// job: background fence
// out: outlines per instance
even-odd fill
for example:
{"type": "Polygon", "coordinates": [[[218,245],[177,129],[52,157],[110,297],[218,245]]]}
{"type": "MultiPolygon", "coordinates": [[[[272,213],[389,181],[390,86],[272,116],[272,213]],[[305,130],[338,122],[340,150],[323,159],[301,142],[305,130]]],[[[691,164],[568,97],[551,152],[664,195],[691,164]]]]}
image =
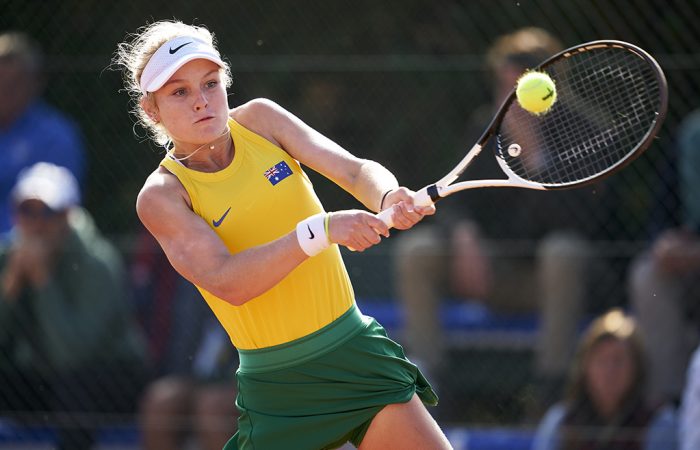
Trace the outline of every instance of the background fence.
{"type": "MultiPolygon", "coordinates": [[[[613,269],[597,275],[594,304],[600,306],[626,305],[625,278],[629,259],[643,249],[656,229],[680,221],[675,168],[677,126],[697,105],[700,98],[700,30],[700,2],[692,0],[491,0],[460,1],[280,0],[105,2],[95,0],[0,0],[0,30],[23,30],[37,39],[46,53],[46,99],[73,117],[82,129],[88,152],[88,175],[84,188],[84,203],[101,229],[118,245],[129,265],[135,261],[140,229],[134,211],[134,199],[147,174],[156,166],[164,152],[134,132],[127,95],[121,91],[121,75],[108,67],[117,43],[148,21],[169,18],[207,25],[217,36],[221,52],[230,61],[234,79],[229,103],[232,108],[258,96],[271,98],[359,156],[375,159],[390,168],[404,185],[418,189],[454,165],[458,153],[477,138],[470,123],[474,110],[490,103],[492,80],[485,66],[485,52],[498,36],[525,26],[543,27],[567,46],[594,39],[621,39],[641,46],[657,58],[669,79],[670,97],[668,117],[659,136],[649,151],[600,191],[590,187],[577,194],[548,194],[549,210],[539,207],[542,197],[506,192],[475,192],[468,201],[496,257],[531,257],[539,238],[549,228],[588,223],[593,245],[606,251],[599,253],[613,269]],[[554,209],[563,215],[562,223],[540,225],[554,209]],[[537,230],[529,237],[512,232],[513,224],[537,230]]],[[[532,339],[537,330],[536,311],[515,316],[491,316],[477,305],[452,325],[448,397],[443,397],[441,420],[449,424],[528,426],[538,419],[527,413],[534,394],[532,339]],[[474,325],[487,316],[511,333],[505,342],[474,325]]],[[[359,300],[399,335],[401,326],[393,266],[397,239],[391,239],[363,254],[344,253],[359,300]]],[[[326,181],[312,173],[319,195],[328,210],[361,207],[357,202],[326,181]]],[[[454,200],[445,200],[446,210],[461,206],[454,200]]],[[[194,354],[183,352],[181,357],[191,360],[194,354]]]]}

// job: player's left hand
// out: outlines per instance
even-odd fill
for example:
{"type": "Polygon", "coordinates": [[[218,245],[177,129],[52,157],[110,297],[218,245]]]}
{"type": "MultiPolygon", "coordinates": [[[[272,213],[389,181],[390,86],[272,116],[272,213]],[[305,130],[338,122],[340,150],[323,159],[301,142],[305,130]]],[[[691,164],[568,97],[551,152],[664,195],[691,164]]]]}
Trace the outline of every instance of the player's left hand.
{"type": "Polygon", "coordinates": [[[385,223],[369,212],[361,210],[344,210],[335,212],[328,219],[328,238],[330,242],[345,246],[354,251],[363,251],[370,247],[379,243],[382,236],[389,237],[389,230],[385,223]]]}
{"type": "Polygon", "coordinates": [[[436,210],[434,205],[424,206],[418,206],[414,205],[413,198],[415,192],[405,187],[400,187],[387,194],[384,201],[384,209],[393,208],[392,216],[394,227],[403,230],[408,229],[412,227],[427,215],[433,215],[436,210]]]}

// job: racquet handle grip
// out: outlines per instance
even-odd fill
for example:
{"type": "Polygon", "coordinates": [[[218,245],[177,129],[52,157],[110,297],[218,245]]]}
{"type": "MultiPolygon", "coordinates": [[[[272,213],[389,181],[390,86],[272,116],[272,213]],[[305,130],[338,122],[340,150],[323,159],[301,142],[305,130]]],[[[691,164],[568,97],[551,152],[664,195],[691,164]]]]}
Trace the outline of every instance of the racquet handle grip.
{"type": "Polygon", "coordinates": [[[394,208],[390,207],[382,211],[377,214],[377,218],[378,218],[384,222],[389,228],[392,228],[394,224],[393,225],[393,220],[392,215],[393,209],[394,208]]]}
{"type": "MultiPolygon", "coordinates": [[[[415,206],[428,206],[434,204],[432,200],[427,191],[427,187],[425,187],[415,193],[413,199],[415,206]]],[[[392,215],[393,208],[390,207],[377,214],[377,218],[381,220],[391,229],[394,225],[392,215]]]]}
{"type": "Polygon", "coordinates": [[[435,203],[432,199],[428,192],[428,185],[415,193],[414,198],[414,205],[419,206],[429,206],[435,203]]]}

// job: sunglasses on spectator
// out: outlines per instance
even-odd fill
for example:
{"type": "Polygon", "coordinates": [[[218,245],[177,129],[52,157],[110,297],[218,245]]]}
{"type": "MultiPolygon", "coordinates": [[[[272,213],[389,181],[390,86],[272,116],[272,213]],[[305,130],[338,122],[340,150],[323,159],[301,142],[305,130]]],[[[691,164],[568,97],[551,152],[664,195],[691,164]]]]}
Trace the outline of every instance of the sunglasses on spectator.
{"type": "Polygon", "coordinates": [[[26,218],[35,219],[49,219],[54,217],[60,213],[59,211],[56,211],[50,208],[46,205],[42,203],[33,203],[25,202],[15,206],[15,210],[17,214],[22,216],[26,218]]]}

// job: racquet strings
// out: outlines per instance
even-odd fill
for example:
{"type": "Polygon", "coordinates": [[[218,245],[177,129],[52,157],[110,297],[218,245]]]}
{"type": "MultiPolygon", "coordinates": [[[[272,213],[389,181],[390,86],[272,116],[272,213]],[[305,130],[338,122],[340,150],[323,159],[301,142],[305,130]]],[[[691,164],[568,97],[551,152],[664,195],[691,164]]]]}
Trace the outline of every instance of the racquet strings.
{"type": "Polygon", "coordinates": [[[514,101],[508,105],[496,135],[497,153],[509,169],[521,178],[548,186],[560,186],[585,181],[611,170],[624,162],[646,141],[657,120],[661,107],[661,87],[656,68],[635,52],[621,47],[600,47],[556,60],[542,69],[556,82],[557,100],[550,110],[544,114],[537,116],[525,111],[514,101]]]}

